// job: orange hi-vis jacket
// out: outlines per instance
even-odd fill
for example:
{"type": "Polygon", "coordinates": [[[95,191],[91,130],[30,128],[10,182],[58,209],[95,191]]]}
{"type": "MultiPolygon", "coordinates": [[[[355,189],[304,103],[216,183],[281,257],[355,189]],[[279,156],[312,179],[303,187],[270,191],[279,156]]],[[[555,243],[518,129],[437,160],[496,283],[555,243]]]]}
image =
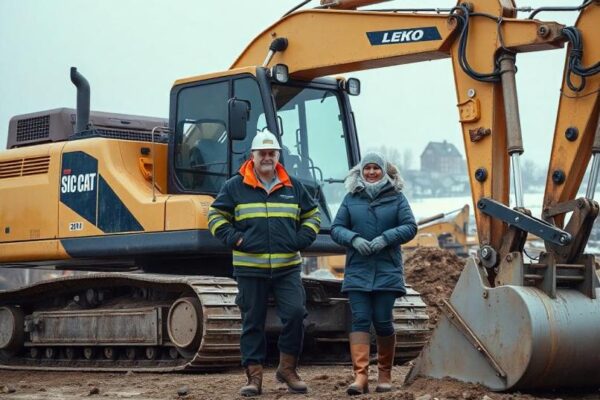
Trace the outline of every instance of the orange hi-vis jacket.
{"type": "Polygon", "coordinates": [[[281,164],[276,164],[276,171],[279,182],[268,193],[255,175],[253,161],[249,160],[241,166],[238,174],[226,182],[209,210],[208,220],[211,233],[233,250],[234,276],[253,276],[270,277],[286,273],[299,268],[302,261],[299,251],[307,247],[315,240],[320,227],[320,214],[317,206],[302,184],[294,178],[290,178],[281,164]],[[240,238],[244,238],[240,246],[235,246],[240,238]]]}

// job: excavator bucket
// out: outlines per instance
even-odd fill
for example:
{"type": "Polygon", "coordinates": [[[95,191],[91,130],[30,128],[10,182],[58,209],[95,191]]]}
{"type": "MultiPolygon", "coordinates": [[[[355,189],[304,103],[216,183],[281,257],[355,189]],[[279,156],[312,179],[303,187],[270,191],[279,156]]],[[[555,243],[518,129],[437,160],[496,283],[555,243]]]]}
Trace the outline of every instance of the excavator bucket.
{"type": "Polygon", "coordinates": [[[485,269],[477,265],[474,258],[469,259],[449,300],[440,305],[442,312],[436,329],[407,377],[407,384],[419,376],[437,378],[450,377],[461,381],[481,384],[495,391],[564,387],[598,386],[600,382],[600,305],[597,299],[599,286],[593,258],[588,256],[582,265],[538,264],[520,269],[523,273],[518,279],[536,283],[531,285],[508,284],[489,287],[485,269]]]}

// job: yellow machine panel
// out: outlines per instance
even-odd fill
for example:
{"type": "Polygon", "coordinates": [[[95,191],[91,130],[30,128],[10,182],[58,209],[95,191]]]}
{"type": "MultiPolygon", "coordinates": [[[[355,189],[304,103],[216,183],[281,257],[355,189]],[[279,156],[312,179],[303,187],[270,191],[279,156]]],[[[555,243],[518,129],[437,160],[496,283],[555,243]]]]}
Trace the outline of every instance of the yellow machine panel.
{"type": "Polygon", "coordinates": [[[173,196],[169,197],[166,203],[166,208],[165,229],[169,231],[176,230],[190,229],[190,224],[197,229],[207,229],[208,226],[207,221],[208,210],[210,205],[214,199],[210,196],[187,196],[173,196]]]}
{"type": "Polygon", "coordinates": [[[4,243],[0,243],[0,251],[2,262],[17,262],[25,260],[28,261],[40,261],[63,260],[68,259],[69,257],[59,240],[38,240],[40,241],[4,243]]]}
{"type": "Polygon", "coordinates": [[[0,154],[0,242],[11,242],[57,238],[57,215],[56,211],[59,189],[57,184],[60,161],[60,152],[64,143],[45,146],[31,147],[14,150],[0,154]]]}
{"type": "MultiPolygon", "coordinates": [[[[96,138],[83,141],[73,141],[66,144],[63,151],[63,160],[61,180],[61,203],[69,207],[77,207],[74,211],[84,215],[85,220],[106,233],[114,233],[152,231],[162,231],[164,227],[164,198],[153,201],[151,183],[146,180],[139,169],[137,160],[141,150],[148,143],[136,142],[128,142],[96,138]],[[122,220],[118,226],[113,224],[122,220]],[[124,218],[119,217],[126,214],[124,218]]],[[[59,237],[81,236],[86,222],[74,220],[70,214],[59,214],[59,237]]]]}

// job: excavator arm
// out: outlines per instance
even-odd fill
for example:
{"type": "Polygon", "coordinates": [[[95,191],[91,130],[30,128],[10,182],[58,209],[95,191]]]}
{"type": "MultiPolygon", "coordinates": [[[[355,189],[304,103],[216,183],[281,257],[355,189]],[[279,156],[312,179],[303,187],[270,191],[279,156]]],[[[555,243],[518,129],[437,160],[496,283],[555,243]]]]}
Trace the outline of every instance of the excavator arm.
{"type": "MultiPolygon", "coordinates": [[[[515,184],[516,210],[511,210],[484,196],[476,204],[482,212],[506,223],[506,231],[499,236],[492,232],[491,247],[481,247],[479,259],[468,261],[450,298],[439,307],[444,315],[409,375],[408,381],[419,375],[439,378],[448,376],[465,381],[482,383],[495,390],[592,386],[597,386],[600,380],[596,355],[599,351],[597,337],[587,335],[600,329],[600,313],[597,305],[600,287],[594,256],[583,254],[594,221],[598,213],[598,205],[593,199],[598,170],[596,155],[599,151],[598,123],[599,53],[596,43],[599,31],[600,2],[587,0],[580,8],[581,12],[576,27],[564,28],[563,37],[570,42],[544,201],[543,222],[531,217],[519,197],[519,183],[515,184]],[[523,258],[523,246],[527,233],[539,231],[559,235],[553,240],[545,239],[547,252],[541,254],[538,262],[526,263],[523,258]],[[595,159],[586,198],[574,199],[592,153],[595,159]],[[563,225],[565,214],[571,212],[572,216],[567,224],[563,225]],[[500,247],[494,241],[501,238],[500,247]],[[494,252],[495,257],[485,258],[494,252]]],[[[510,93],[514,86],[504,75],[502,83],[506,116],[507,148],[511,157],[514,181],[521,178],[514,166],[522,149],[518,132],[518,109],[515,95],[510,93]]]]}
{"type": "Polygon", "coordinates": [[[596,41],[600,34],[600,2],[593,2],[581,11],[574,29],[570,28],[572,41],[569,45],[553,142],[546,183],[546,190],[543,205],[543,218],[553,224],[563,228],[573,236],[572,242],[567,246],[558,247],[546,242],[547,250],[561,262],[575,262],[582,255],[590,235],[593,223],[598,213],[598,204],[593,201],[598,176],[600,144],[600,73],[582,77],[577,75],[579,69],[586,70],[595,67],[599,71],[600,49],[596,41]],[[592,155],[594,160],[585,198],[575,199],[592,155]],[[572,212],[568,224],[564,223],[565,213],[572,212]]]}
{"type": "MultiPolygon", "coordinates": [[[[514,76],[514,60],[507,60],[515,53],[560,48],[565,40],[560,34],[563,25],[557,23],[514,19],[516,12],[513,2],[500,1],[473,1],[468,6],[458,6],[448,14],[429,14],[331,9],[303,10],[286,16],[265,30],[254,39],[232,65],[231,69],[253,65],[261,65],[274,38],[285,38],[289,44],[285,50],[275,53],[269,64],[286,64],[293,78],[308,80],[320,76],[452,57],[459,115],[463,136],[474,205],[483,197],[508,205],[509,185],[509,153],[522,152],[514,76]],[[507,55],[506,74],[500,72],[499,59],[502,54],[507,55]],[[507,77],[512,75],[512,83],[501,84],[502,76],[507,77]]],[[[506,230],[506,224],[475,209],[479,243],[499,249],[506,230]]],[[[354,8],[374,1],[338,1],[338,8],[354,8]]]]}

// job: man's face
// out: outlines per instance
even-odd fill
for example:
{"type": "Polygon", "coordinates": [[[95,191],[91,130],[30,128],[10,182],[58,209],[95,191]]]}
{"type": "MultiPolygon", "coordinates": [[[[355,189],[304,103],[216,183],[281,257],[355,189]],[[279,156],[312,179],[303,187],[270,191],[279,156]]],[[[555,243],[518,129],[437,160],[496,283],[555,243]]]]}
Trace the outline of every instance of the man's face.
{"type": "Polygon", "coordinates": [[[279,159],[279,151],[274,149],[265,149],[263,150],[256,150],[252,151],[253,159],[256,170],[260,173],[264,174],[268,174],[274,171],[277,163],[279,159]]]}

